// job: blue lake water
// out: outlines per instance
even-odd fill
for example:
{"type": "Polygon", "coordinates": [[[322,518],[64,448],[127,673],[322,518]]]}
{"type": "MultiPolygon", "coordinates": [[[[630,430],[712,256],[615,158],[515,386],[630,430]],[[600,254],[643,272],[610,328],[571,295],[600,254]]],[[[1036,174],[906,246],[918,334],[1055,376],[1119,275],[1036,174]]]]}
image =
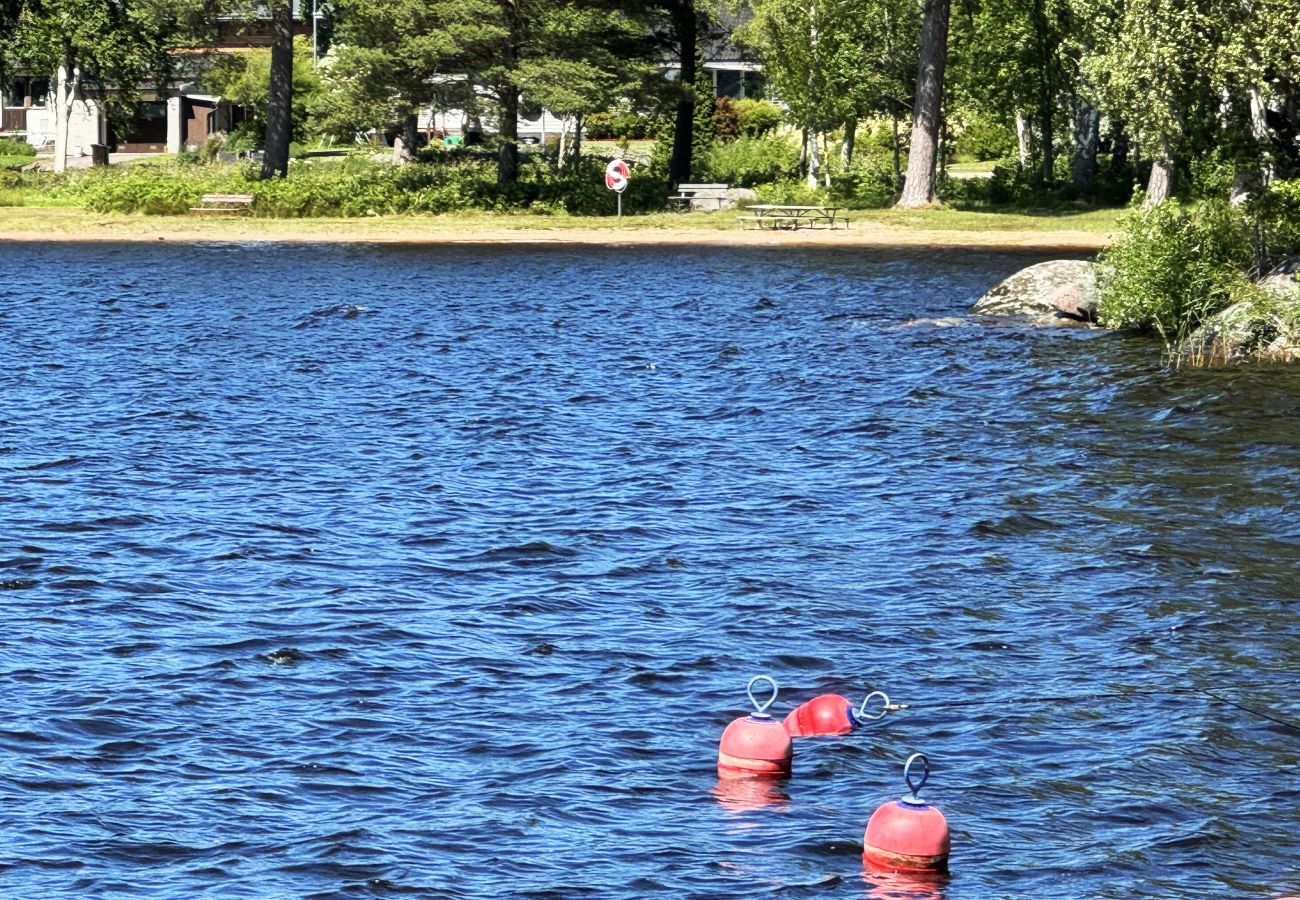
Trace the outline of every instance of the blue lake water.
{"type": "Polygon", "coordinates": [[[0,895],[11,897],[725,897],[1136,898],[1272,897],[1299,890],[1300,733],[1200,692],[1284,719],[1300,719],[1296,560],[1300,542],[1300,371],[1168,371],[1151,343],[1083,332],[905,324],[914,317],[961,316],[975,296],[1034,257],[953,252],[202,245],[0,245],[0,697],[0,895]],[[744,682],[763,671],[782,683],[781,713],[819,692],[882,689],[911,708],[844,738],[798,741],[792,779],[763,791],[718,785],[717,736],[746,706],[744,682]],[[872,809],[902,792],[901,761],[915,749],[928,753],[935,771],[926,792],[953,826],[951,878],[929,887],[863,876],[861,834],[872,809]]]}

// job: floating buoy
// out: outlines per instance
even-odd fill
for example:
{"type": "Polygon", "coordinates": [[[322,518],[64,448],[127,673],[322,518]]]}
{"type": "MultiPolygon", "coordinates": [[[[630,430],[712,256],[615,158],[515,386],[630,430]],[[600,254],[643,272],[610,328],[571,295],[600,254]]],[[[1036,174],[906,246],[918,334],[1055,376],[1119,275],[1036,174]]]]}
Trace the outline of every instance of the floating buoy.
{"type": "Polygon", "coordinates": [[[751,679],[747,686],[747,693],[756,710],[754,714],[734,720],[724,730],[719,744],[718,768],[719,778],[743,778],[759,776],[780,777],[790,774],[793,752],[792,741],[784,726],[765,712],[776,699],[779,689],[776,682],[768,676],[760,675],[751,679]],[[771,684],[772,696],[762,705],[756,700],[753,693],[754,685],[762,680],[771,684]]]}
{"type": "Polygon", "coordinates": [[[869,867],[898,872],[942,872],[947,870],[950,847],[950,834],[945,818],[939,810],[919,799],[917,795],[929,778],[928,758],[923,754],[915,753],[905,763],[904,777],[910,792],[898,801],[881,805],[870,818],[864,836],[863,863],[869,867]],[[923,767],[923,773],[918,784],[912,782],[911,766],[919,759],[923,767]]]}
{"type": "Polygon", "coordinates": [[[882,718],[890,711],[906,707],[891,704],[888,696],[880,691],[872,691],[857,710],[847,698],[837,694],[820,695],[804,703],[791,712],[784,721],[785,728],[792,737],[822,736],[847,734],[861,724],[882,718]],[[884,699],[880,712],[873,714],[867,712],[867,708],[872,699],[878,697],[884,699]]]}

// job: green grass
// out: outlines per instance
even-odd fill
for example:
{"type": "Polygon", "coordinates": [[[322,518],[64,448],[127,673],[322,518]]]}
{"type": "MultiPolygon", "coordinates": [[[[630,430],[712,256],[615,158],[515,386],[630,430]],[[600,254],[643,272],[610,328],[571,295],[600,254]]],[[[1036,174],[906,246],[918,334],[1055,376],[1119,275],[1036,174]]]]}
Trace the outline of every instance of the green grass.
{"type": "Polygon", "coordinates": [[[940,207],[931,209],[913,210],[882,209],[853,211],[851,218],[857,221],[869,221],[902,227],[944,231],[1081,231],[1103,233],[1115,230],[1122,209],[1086,209],[968,210],[940,207]]]}
{"type": "Polygon", "coordinates": [[[950,163],[947,167],[948,172],[954,174],[991,174],[999,162],[995,160],[988,161],[978,161],[950,163]]]}
{"type": "Polygon", "coordinates": [[[31,156],[0,155],[0,169],[4,169],[29,164],[35,161],[35,157],[31,156]]]}

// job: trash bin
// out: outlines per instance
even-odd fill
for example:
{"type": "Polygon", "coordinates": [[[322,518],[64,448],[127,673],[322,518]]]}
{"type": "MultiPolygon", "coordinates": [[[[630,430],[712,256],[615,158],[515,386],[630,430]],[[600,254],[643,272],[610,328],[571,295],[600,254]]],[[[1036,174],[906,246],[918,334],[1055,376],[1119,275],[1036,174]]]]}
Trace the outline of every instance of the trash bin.
{"type": "Polygon", "coordinates": [[[102,144],[92,144],[90,147],[92,162],[92,166],[107,166],[109,163],[109,150],[107,146],[102,144]]]}

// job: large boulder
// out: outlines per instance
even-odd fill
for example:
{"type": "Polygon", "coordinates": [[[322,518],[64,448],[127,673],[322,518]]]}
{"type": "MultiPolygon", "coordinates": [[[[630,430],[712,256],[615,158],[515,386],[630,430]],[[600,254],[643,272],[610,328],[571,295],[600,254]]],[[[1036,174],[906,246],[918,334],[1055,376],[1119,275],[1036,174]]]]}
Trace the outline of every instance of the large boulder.
{"type": "Polygon", "coordinates": [[[1290,362],[1300,360],[1300,283],[1293,274],[1273,274],[1258,283],[1272,297],[1269,303],[1240,302],[1215,314],[1176,348],[1175,355],[1182,360],[1196,364],[1237,364],[1254,361],[1290,362]]]}
{"type": "Polygon", "coordinates": [[[730,188],[725,192],[725,196],[721,203],[720,208],[729,209],[738,207],[745,208],[758,202],[758,196],[756,192],[747,188],[730,188]]]}
{"type": "Polygon", "coordinates": [[[1098,296],[1095,264],[1089,261],[1075,260],[1054,260],[1033,265],[1018,272],[993,287],[974,304],[971,311],[974,315],[1024,318],[1036,325],[1078,325],[1096,322],[1098,296]]]}

